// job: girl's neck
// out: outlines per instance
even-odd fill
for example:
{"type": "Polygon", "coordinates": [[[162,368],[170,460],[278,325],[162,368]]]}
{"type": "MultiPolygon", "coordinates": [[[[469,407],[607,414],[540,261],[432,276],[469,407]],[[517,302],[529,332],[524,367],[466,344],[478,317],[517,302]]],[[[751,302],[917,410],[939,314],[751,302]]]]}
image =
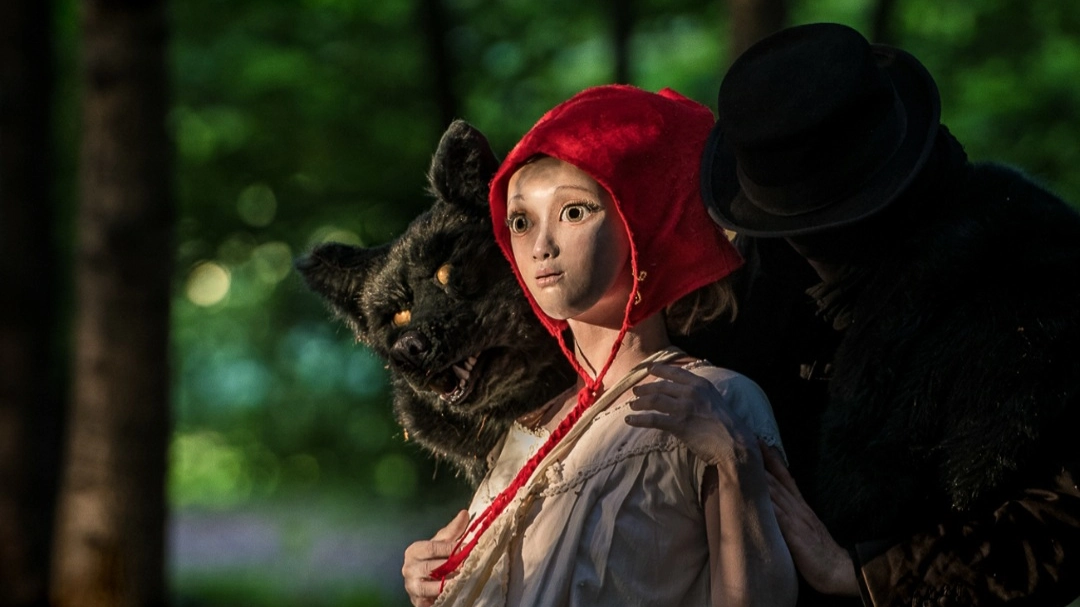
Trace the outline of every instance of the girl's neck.
{"type": "MultiPolygon", "coordinates": [[[[671,344],[662,314],[655,314],[629,329],[623,339],[622,344],[602,381],[603,388],[606,389],[617,382],[635,366],[647,358],[671,344]]],[[[578,362],[592,377],[596,376],[607,362],[620,328],[615,328],[576,322],[571,318],[568,322],[572,332],[575,346],[574,351],[578,362]]]]}

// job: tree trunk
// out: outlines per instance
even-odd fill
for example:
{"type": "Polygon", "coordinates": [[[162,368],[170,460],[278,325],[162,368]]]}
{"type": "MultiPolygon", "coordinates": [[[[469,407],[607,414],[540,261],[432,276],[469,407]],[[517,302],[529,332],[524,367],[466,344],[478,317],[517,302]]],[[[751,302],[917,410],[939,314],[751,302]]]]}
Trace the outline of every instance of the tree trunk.
{"type": "Polygon", "coordinates": [[[172,229],[171,149],[165,128],[167,99],[165,0],[84,0],[82,4],[83,58],[83,132],[80,155],[80,197],[76,283],[74,382],[67,454],[54,543],[52,597],[56,606],[145,606],[165,603],[164,565],[166,452],[169,424],[168,335],[172,229]]]}
{"type": "Polygon", "coordinates": [[[634,0],[612,0],[611,8],[612,14],[614,55],[615,59],[614,82],[627,84],[631,82],[630,65],[630,40],[632,33],[634,21],[634,0]]]}
{"type": "Polygon", "coordinates": [[[8,0],[0,4],[0,286],[0,501],[0,605],[44,605],[47,595],[48,557],[57,484],[63,396],[57,362],[57,271],[50,172],[52,51],[50,3],[39,0],[8,0]]]}
{"type": "Polygon", "coordinates": [[[871,33],[870,38],[871,42],[886,44],[895,44],[893,29],[893,15],[895,11],[896,0],[876,0],[873,5],[871,33]]]}
{"type": "Polygon", "coordinates": [[[737,57],[754,43],[786,26],[788,17],[787,0],[729,0],[730,24],[729,63],[737,57]]]}
{"type": "Polygon", "coordinates": [[[442,128],[446,128],[455,119],[460,117],[460,104],[453,88],[453,75],[455,71],[453,56],[447,43],[447,34],[449,27],[447,16],[441,0],[424,0],[417,5],[418,15],[426,45],[435,100],[439,108],[442,128]]]}

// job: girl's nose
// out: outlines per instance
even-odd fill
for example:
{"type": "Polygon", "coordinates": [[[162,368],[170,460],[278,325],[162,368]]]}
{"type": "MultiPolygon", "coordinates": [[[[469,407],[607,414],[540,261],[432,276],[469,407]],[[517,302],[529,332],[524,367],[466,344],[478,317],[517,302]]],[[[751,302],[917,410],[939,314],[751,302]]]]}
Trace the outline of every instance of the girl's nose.
{"type": "Polygon", "coordinates": [[[539,260],[548,259],[557,256],[559,251],[556,243],[545,230],[541,230],[538,234],[533,246],[532,255],[534,260],[539,260]]]}

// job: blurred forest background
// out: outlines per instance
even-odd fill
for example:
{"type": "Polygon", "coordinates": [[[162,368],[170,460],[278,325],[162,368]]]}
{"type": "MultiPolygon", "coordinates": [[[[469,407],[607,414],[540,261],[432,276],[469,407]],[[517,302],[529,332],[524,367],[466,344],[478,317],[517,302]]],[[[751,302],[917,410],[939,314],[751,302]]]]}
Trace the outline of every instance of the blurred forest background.
{"type": "Polygon", "coordinates": [[[997,159],[1019,166],[1072,202],[1080,197],[1080,3],[1051,0],[611,0],[599,3],[576,0],[5,0],[0,9],[0,578],[0,605],[407,605],[399,573],[404,547],[441,527],[469,499],[465,484],[406,442],[391,415],[385,371],[302,285],[290,262],[315,244],[330,240],[371,245],[388,241],[428,205],[424,175],[439,137],[451,118],[462,117],[484,131],[503,154],[546,109],[589,85],[620,81],[655,90],[667,85],[712,107],[723,71],[738,50],[780,25],[836,20],[915,53],[939,80],[944,119],[976,160],[997,159]]]}

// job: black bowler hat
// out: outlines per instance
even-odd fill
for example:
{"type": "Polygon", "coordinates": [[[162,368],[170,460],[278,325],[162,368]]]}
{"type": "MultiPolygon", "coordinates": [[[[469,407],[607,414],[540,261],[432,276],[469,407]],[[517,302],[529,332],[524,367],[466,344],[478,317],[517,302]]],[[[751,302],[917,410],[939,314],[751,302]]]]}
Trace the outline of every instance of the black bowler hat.
{"type": "Polygon", "coordinates": [[[924,165],[932,148],[940,118],[940,103],[936,83],[919,60],[897,48],[871,44],[854,29],[840,24],[818,23],[784,29],[756,43],[736,60],[720,84],[718,118],[702,156],[702,193],[714,221],[727,229],[755,236],[794,236],[846,225],[872,215],[898,197],[924,165]]]}

